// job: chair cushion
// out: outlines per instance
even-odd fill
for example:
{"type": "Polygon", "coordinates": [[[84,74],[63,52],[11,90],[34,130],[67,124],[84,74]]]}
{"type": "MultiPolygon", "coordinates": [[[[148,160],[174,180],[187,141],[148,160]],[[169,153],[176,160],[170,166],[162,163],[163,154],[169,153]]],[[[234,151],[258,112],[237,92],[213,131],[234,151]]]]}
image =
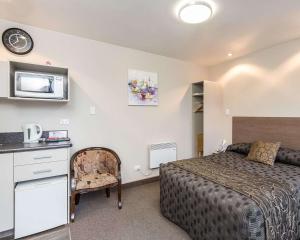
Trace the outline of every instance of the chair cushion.
{"type": "Polygon", "coordinates": [[[97,188],[101,187],[115,183],[119,182],[118,181],[116,177],[109,173],[93,173],[82,176],[79,180],[78,179],[76,186],[76,190],[87,189],[97,188]]]}

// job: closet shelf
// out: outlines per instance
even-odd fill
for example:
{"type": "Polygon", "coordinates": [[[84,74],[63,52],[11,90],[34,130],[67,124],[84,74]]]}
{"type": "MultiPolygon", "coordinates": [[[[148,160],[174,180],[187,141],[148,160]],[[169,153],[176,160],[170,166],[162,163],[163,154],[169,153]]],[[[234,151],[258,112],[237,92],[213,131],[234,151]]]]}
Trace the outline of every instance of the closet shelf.
{"type": "Polygon", "coordinates": [[[191,96],[195,97],[199,97],[204,95],[204,93],[193,93],[193,95],[191,96]]]}

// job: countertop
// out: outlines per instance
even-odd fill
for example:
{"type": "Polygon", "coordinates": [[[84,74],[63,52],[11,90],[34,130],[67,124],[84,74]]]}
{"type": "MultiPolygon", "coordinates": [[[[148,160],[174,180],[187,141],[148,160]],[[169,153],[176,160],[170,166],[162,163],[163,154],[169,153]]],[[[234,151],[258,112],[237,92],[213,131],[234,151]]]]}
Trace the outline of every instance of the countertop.
{"type": "Polygon", "coordinates": [[[65,148],[72,147],[72,143],[69,141],[63,141],[65,142],[61,142],[41,143],[13,143],[1,144],[0,142],[0,154],[3,153],[23,152],[26,151],[44,150],[48,149],[65,148]]]}

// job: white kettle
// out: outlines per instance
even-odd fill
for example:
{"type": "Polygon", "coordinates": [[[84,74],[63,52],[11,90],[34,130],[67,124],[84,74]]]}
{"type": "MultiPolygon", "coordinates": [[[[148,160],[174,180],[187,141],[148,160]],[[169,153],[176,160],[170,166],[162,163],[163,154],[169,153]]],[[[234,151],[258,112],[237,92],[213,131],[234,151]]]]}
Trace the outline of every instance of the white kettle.
{"type": "Polygon", "coordinates": [[[22,127],[24,134],[24,143],[34,143],[38,142],[42,135],[42,129],[41,125],[33,123],[29,124],[24,124],[22,127]]]}

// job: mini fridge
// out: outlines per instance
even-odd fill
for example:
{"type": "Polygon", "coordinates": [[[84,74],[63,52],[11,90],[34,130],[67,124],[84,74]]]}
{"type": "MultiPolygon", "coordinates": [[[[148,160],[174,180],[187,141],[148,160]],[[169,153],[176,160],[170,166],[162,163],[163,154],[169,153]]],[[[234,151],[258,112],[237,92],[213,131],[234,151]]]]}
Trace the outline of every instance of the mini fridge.
{"type": "Polygon", "coordinates": [[[47,230],[62,225],[67,224],[68,216],[68,203],[67,180],[67,176],[56,177],[43,179],[27,182],[18,183],[15,189],[15,239],[23,237],[47,230]]]}

